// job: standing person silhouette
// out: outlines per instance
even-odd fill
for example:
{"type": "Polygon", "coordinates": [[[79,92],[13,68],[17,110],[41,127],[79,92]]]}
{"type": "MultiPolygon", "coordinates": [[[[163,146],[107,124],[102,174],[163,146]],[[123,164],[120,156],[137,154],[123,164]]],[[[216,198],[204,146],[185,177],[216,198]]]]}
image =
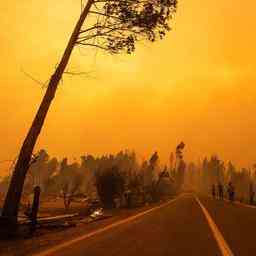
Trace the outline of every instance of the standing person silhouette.
{"type": "Polygon", "coordinates": [[[224,195],[223,186],[219,181],[218,186],[218,191],[219,199],[222,200],[223,200],[224,195]]]}
{"type": "Polygon", "coordinates": [[[229,197],[230,202],[233,202],[235,197],[235,188],[232,183],[233,182],[229,182],[228,186],[228,190],[227,190],[229,197]]]}
{"type": "Polygon", "coordinates": [[[252,206],[254,204],[254,200],[255,192],[253,186],[253,185],[251,182],[249,189],[249,202],[252,206]]]}
{"type": "Polygon", "coordinates": [[[212,187],[212,196],[215,200],[216,195],[216,191],[215,184],[213,184],[212,187]]]}

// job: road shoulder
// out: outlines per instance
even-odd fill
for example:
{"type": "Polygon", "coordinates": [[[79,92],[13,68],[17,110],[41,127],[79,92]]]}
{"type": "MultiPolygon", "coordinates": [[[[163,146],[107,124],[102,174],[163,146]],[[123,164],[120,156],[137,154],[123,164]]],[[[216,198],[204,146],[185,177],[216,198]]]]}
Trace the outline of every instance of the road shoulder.
{"type": "Polygon", "coordinates": [[[0,241],[0,255],[9,256],[27,256],[36,254],[47,250],[54,247],[62,244],[71,240],[71,238],[74,239],[81,237],[96,231],[102,229],[106,228],[108,226],[131,217],[135,215],[140,214],[153,208],[158,207],[167,202],[161,202],[142,207],[133,209],[125,209],[115,210],[110,213],[114,215],[110,218],[94,222],[88,224],[80,222],[79,221],[76,227],[56,230],[55,229],[49,230],[46,233],[39,230],[37,232],[34,237],[28,239],[24,239],[6,240],[0,241]]]}

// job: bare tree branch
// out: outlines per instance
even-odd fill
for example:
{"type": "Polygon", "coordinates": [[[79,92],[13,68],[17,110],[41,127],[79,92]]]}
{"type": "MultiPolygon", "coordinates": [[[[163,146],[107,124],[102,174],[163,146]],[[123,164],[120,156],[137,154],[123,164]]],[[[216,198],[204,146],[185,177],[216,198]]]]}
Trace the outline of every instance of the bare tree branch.
{"type": "Polygon", "coordinates": [[[89,13],[98,15],[103,16],[110,18],[116,19],[120,20],[120,18],[116,16],[105,14],[107,13],[103,13],[95,11],[90,11],[89,13]]]}
{"type": "Polygon", "coordinates": [[[45,88],[47,85],[48,80],[46,83],[44,83],[41,81],[33,77],[33,76],[26,72],[22,69],[21,68],[21,72],[26,76],[38,84],[43,88],[45,88]]]}
{"type": "Polygon", "coordinates": [[[90,46],[94,47],[107,51],[109,51],[109,49],[105,47],[95,44],[85,43],[77,43],[77,44],[85,46],[90,46]]]}
{"type": "Polygon", "coordinates": [[[92,72],[73,72],[67,71],[63,74],[78,76],[84,75],[88,75],[92,72]]]}

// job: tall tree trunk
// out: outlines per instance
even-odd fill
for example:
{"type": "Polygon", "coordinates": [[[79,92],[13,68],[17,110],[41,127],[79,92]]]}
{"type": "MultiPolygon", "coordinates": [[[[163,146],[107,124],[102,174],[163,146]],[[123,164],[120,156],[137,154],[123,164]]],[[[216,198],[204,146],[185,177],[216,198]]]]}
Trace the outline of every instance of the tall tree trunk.
{"type": "Polygon", "coordinates": [[[43,125],[48,111],[52,101],[53,100],[59,83],[66,68],[73,50],[77,41],[81,28],[85,20],[94,1],[95,0],[88,0],[86,5],[77,23],[69,41],[67,47],[59,64],[57,68],[51,78],[47,89],[43,99],[34,120],[21,148],[19,155],[11,180],[5,201],[3,207],[2,216],[8,218],[12,223],[16,223],[17,221],[18,210],[22,193],[24,183],[27,172],[29,168],[30,163],[33,150],[43,125]]]}

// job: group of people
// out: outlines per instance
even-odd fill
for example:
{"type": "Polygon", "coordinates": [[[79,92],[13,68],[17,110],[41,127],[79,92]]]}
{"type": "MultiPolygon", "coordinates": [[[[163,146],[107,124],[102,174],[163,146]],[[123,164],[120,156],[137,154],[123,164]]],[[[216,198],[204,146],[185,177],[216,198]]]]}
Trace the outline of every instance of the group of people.
{"type": "MultiPolygon", "coordinates": [[[[212,194],[213,198],[219,198],[221,200],[225,199],[224,198],[224,188],[223,184],[219,183],[217,185],[213,184],[212,187],[212,194]]],[[[228,186],[227,187],[227,194],[230,201],[233,202],[235,198],[235,186],[231,183],[233,182],[229,182],[228,186]]]]}
{"type": "MultiPolygon", "coordinates": [[[[217,198],[221,200],[225,199],[224,198],[224,185],[219,182],[217,185],[213,184],[212,187],[212,196],[213,198],[217,198]]],[[[235,198],[235,186],[231,183],[233,182],[229,182],[227,187],[226,190],[228,198],[230,202],[233,202],[235,198]]],[[[254,190],[253,184],[250,184],[249,191],[249,202],[250,204],[254,204],[255,191],[254,190]]]]}

